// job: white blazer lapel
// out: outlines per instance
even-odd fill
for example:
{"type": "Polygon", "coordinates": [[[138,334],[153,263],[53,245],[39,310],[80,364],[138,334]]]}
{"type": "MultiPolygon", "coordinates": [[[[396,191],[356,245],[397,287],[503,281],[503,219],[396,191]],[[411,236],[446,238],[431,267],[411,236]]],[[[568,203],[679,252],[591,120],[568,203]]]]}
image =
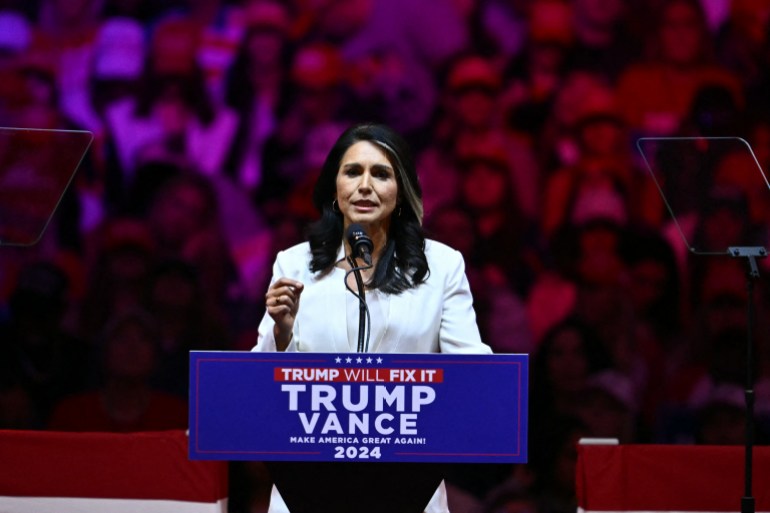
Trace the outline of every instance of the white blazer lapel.
{"type": "Polygon", "coordinates": [[[389,353],[394,352],[409,352],[408,346],[401,347],[402,344],[409,344],[404,339],[404,335],[409,332],[409,327],[414,321],[415,310],[420,307],[413,302],[414,294],[414,289],[410,289],[398,295],[390,295],[389,297],[386,318],[386,331],[381,341],[372,348],[371,352],[389,353]]]}

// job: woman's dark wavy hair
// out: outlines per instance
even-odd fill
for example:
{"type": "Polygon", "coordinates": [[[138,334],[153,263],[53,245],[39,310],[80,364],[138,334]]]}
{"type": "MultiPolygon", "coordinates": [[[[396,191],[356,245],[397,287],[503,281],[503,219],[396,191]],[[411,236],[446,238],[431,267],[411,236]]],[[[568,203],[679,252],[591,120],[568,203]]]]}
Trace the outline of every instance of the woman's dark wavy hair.
{"type": "Polygon", "coordinates": [[[320,213],[320,218],[311,224],[308,230],[308,239],[311,248],[312,258],[309,266],[311,271],[327,273],[336,265],[338,248],[343,238],[343,215],[333,208],[336,191],[336,179],[343,154],[354,144],[361,141],[367,141],[375,145],[385,153],[394,169],[398,186],[398,197],[396,210],[392,215],[386,245],[378,262],[369,286],[391,294],[398,294],[423,282],[430,271],[425,254],[425,238],[422,228],[422,192],[417,176],[415,164],[408,145],[400,135],[385,125],[364,123],[349,127],[338,139],[326,158],[313,192],[313,203],[320,213]]]}

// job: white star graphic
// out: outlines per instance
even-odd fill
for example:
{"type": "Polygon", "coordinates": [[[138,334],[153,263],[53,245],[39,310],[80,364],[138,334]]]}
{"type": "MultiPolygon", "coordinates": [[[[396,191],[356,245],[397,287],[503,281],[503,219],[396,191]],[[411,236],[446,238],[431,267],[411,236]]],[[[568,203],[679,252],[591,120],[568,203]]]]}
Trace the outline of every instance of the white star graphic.
{"type": "Polygon", "coordinates": [[[360,357],[356,358],[356,363],[360,364],[361,362],[362,364],[362,359],[363,358],[360,357]]]}
{"type": "Polygon", "coordinates": [[[369,364],[371,364],[373,360],[372,359],[371,357],[367,357],[366,359],[366,363],[369,364]]]}
{"type": "Polygon", "coordinates": [[[335,358],[335,363],[339,364],[339,362],[340,364],[342,360],[339,356],[335,358]]]}
{"type": "Polygon", "coordinates": [[[345,362],[349,364],[350,363],[352,362],[352,358],[351,357],[347,357],[345,360],[345,362]]]}
{"type": "Polygon", "coordinates": [[[384,361],[383,360],[381,357],[378,357],[376,360],[377,363],[380,364],[384,361]]]}

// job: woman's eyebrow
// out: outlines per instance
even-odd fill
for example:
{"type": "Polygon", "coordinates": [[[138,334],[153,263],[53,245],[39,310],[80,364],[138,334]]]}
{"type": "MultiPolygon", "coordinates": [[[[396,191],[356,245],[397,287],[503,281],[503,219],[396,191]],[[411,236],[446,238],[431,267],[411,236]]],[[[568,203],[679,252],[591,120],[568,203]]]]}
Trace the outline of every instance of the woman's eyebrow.
{"type": "MultiPolygon", "coordinates": [[[[392,166],[384,164],[375,164],[371,166],[371,169],[376,170],[382,170],[393,171],[392,166]]],[[[365,167],[361,163],[355,162],[347,163],[342,165],[342,169],[358,168],[365,167]]]]}

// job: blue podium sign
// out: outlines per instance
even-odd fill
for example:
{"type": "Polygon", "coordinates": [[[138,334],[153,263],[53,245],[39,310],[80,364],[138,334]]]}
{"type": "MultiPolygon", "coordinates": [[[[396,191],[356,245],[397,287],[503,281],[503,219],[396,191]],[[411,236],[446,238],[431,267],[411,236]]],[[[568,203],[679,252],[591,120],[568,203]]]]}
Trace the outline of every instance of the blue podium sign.
{"type": "Polygon", "coordinates": [[[194,351],[190,353],[190,458],[214,460],[419,462],[519,463],[527,461],[527,408],[528,356],[523,354],[495,355],[216,352],[194,351]]]}

